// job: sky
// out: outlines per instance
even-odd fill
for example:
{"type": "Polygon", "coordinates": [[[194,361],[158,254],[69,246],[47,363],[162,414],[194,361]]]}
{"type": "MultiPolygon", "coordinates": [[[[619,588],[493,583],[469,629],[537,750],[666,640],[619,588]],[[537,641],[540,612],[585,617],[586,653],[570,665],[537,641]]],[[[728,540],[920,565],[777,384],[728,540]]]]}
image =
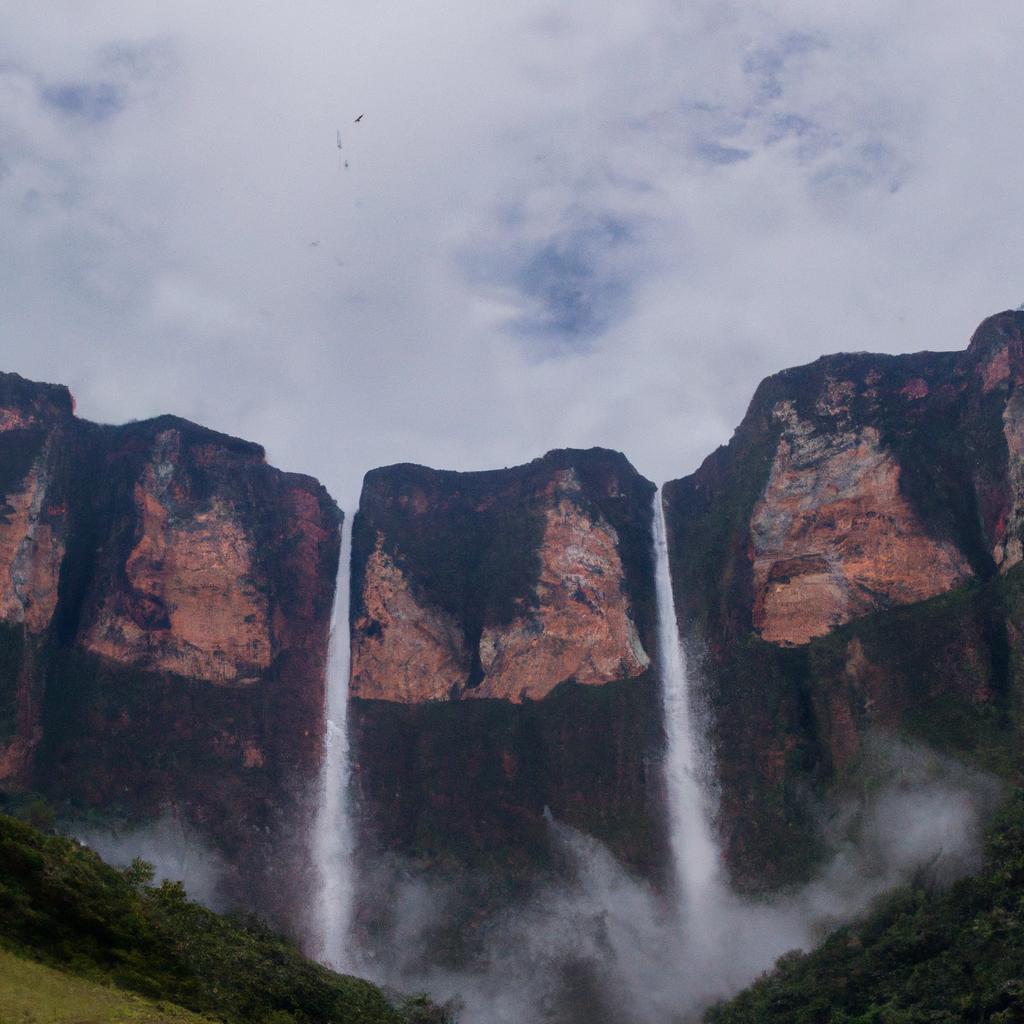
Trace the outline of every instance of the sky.
{"type": "Polygon", "coordinates": [[[403,460],[461,470],[523,463],[553,447],[605,445],[622,451],[656,483],[688,473],[732,433],[761,377],[832,351],[961,349],[982,317],[1024,301],[1024,190],[1021,186],[1024,5],[1013,2],[730,0],[522,0],[509,4],[296,0],[288,4],[195,0],[0,0],[0,369],[70,386],[83,417],[111,423],[170,412],[264,444],[273,465],[318,476],[350,514],[366,469],[403,460]]]}

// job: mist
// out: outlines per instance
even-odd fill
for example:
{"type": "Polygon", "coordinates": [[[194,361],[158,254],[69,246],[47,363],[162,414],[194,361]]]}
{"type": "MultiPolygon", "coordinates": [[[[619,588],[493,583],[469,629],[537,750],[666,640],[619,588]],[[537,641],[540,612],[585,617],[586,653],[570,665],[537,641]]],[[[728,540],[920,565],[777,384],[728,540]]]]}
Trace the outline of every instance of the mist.
{"type": "Polygon", "coordinates": [[[225,893],[225,884],[233,873],[226,862],[200,838],[198,834],[182,820],[167,812],[156,821],[145,825],[132,825],[119,828],[81,823],[69,823],[62,830],[93,850],[106,862],[120,867],[127,866],[134,858],[140,858],[154,866],[154,883],[170,880],[182,882],[189,897],[218,912],[224,912],[232,908],[233,900],[225,893]]]}
{"type": "Polygon", "coordinates": [[[866,747],[860,792],[843,800],[830,820],[821,822],[832,852],[817,876],[803,887],[766,899],[745,898],[717,884],[695,914],[629,874],[600,842],[554,820],[549,821],[551,840],[561,865],[556,880],[538,887],[526,904],[496,917],[489,925],[482,953],[470,968],[455,971],[422,966],[430,955],[431,933],[450,910],[459,893],[432,888],[405,870],[395,892],[397,915],[388,947],[357,959],[356,972],[404,991],[423,991],[458,1008],[459,1024],[521,1024],[536,1020],[573,1024],[675,1024],[696,1019],[706,1007],[741,990],[791,950],[810,950],[837,927],[864,914],[881,894],[909,881],[941,887],[980,868],[982,826],[1001,796],[999,782],[927,749],[890,738],[874,737],[866,747]]]}

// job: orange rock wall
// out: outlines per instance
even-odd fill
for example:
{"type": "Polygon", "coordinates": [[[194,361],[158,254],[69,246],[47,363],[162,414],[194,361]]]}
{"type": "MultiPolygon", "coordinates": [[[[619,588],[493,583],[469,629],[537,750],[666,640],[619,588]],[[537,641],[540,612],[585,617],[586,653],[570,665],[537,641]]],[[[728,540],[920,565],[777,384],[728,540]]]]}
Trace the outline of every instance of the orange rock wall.
{"type": "Polygon", "coordinates": [[[412,703],[446,700],[462,686],[470,670],[470,653],[458,622],[443,610],[418,601],[401,569],[383,552],[380,537],[367,564],[363,584],[364,615],[354,622],[351,659],[350,693],[354,697],[412,703]]]}
{"type": "Polygon", "coordinates": [[[1020,701],[1019,622],[1024,544],[1024,311],[1010,311],[982,322],[966,350],[884,355],[864,352],[830,355],[763,380],[731,442],[710,455],[694,474],[664,485],[673,585],[681,631],[695,654],[690,663],[709,700],[709,737],[719,774],[719,833],[734,885],[756,891],[807,879],[819,864],[822,816],[860,761],[869,732],[906,732],[959,758],[1017,740],[1011,711],[1020,701]]]}
{"type": "Polygon", "coordinates": [[[458,897],[428,909],[432,948],[459,963],[483,953],[487,933],[528,887],[548,883],[562,856],[552,845],[551,817],[601,842],[632,873],[656,886],[666,884],[669,863],[662,767],[665,737],[659,681],[651,663],[657,634],[652,525],[653,487],[618,452],[594,449],[554,451],[524,466],[474,473],[446,472],[405,464],[368,472],[353,527],[352,662],[349,719],[354,807],[355,929],[380,941],[405,941],[393,931],[393,897],[412,879],[458,897]]]}
{"type": "Polygon", "coordinates": [[[131,591],[104,594],[98,615],[84,633],[83,644],[90,651],[119,662],[223,684],[252,684],[271,663],[273,651],[266,594],[270,584],[254,566],[254,539],[236,510],[220,496],[198,501],[192,498],[181,472],[181,436],[176,430],[159,433],[152,456],[134,490],[137,539],[123,567],[131,591]]]}
{"type": "Polygon", "coordinates": [[[56,608],[60,569],[65,550],[67,509],[52,486],[54,450],[60,447],[59,432],[71,419],[73,403],[67,390],[58,386],[33,384],[13,374],[0,374],[0,468],[20,466],[20,470],[4,474],[9,482],[0,497],[0,623],[23,624],[31,634],[39,634],[48,628],[56,608]]]}
{"type": "Polygon", "coordinates": [[[307,843],[323,753],[325,680],[330,620],[337,575],[340,514],[322,487],[308,477],[282,473],[266,464],[262,448],[171,416],[111,428],[75,419],[67,390],[0,373],[0,790],[39,792],[71,818],[84,813],[100,821],[108,811],[144,824],[170,809],[224,859],[223,898],[294,930],[304,912],[300,898],[312,869],[307,843]]]}
{"type": "MultiPolygon", "coordinates": [[[[900,489],[900,468],[893,455],[882,448],[878,430],[871,426],[855,427],[832,433],[821,433],[797,415],[791,401],[777,403],[773,416],[784,425],[765,491],[753,510],[749,532],[754,595],[753,626],[765,640],[788,645],[801,644],[855,618],[881,608],[923,600],[966,582],[973,574],[966,559],[953,544],[931,538],[900,489]]],[[[832,393],[852,390],[852,381],[829,385],[832,393]]]]}
{"type": "Polygon", "coordinates": [[[1014,389],[1008,398],[1002,417],[1004,434],[1008,453],[1007,480],[1007,512],[993,550],[993,558],[1001,572],[1006,572],[1024,559],[1024,390],[1014,389]]]}
{"type": "Polygon", "coordinates": [[[351,693],[355,697],[413,703],[444,700],[498,698],[516,703],[542,699],[568,679],[582,685],[597,685],[638,676],[651,665],[629,608],[617,534],[609,523],[582,509],[573,498],[580,486],[570,472],[558,477],[545,496],[539,577],[525,609],[510,622],[486,625],[478,642],[479,662],[483,677],[478,685],[468,685],[474,655],[461,624],[451,615],[420,596],[395,560],[383,552],[381,536],[366,565],[361,585],[363,614],[353,623],[351,693]]]}
{"type": "Polygon", "coordinates": [[[567,497],[545,511],[545,527],[540,555],[541,570],[535,593],[536,607],[505,626],[485,629],[479,646],[484,679],[478,687],[466,691],[466,697],[506,699],[516,703],[544,698],[557,684],[570,678],[580,685],[600,685],[618,679],[635,678],[649,667],[650,660],[640,641],[625,595],[623,565],[617,549],[617,535],[608,523],[593,520],[577,508],[567,497]]]}
{"type": "Polygon", "coordinates": [[[31,633],[41,633],[49,626],[57,603],[60,567],[64,556],[63,509],[47,509],[47,472],[44,458],[40,458],[24,480],[22,488],[5,496],[0,517],[0,622],[23,623],[31,633]]]}

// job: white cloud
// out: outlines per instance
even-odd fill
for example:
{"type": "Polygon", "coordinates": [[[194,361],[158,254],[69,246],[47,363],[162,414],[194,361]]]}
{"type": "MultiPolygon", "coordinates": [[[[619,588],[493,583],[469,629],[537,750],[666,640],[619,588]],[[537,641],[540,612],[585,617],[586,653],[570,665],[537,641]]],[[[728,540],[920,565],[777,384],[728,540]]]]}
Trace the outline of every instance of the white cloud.
{"type": "Polygon", "coordinates": [[[84,415],[111,421],[172,411],[264,443],[277,465],[318,474],[351,512],[363,470],[395,460],[471,469],[522,462],[553,446],[603,444],[621,448],[655,480],[688,473],[735,425],[761,375],[836,349],[959,348],[979,318],[1023,299],[1017,250],[1024,212],[1017,174],[1022,146],[1015,125],[1024,72],[1014,52],[1024,9],[998,0],[966,10],[950,2],[737,4],[648,0],[629,5],[533,0],[515,5],[346,5],[310,0],[288,8],[98,0],[0,13],[0,304],[0,365],[31,377],[68,382],[84,415]]]}

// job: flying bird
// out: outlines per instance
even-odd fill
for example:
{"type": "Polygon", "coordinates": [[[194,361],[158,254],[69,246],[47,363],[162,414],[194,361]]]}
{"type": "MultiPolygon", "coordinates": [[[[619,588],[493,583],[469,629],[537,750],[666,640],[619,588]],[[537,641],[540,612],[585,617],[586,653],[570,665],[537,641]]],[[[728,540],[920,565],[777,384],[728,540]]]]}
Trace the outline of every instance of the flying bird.
{"type": "Polygon", "coordinates": [[[354,123],[359,123],[362,119],[364,115],[365,114],[360,114],[354,119],[354,123]]]}
{"type": "Polygon", "coordinates": [[[337,133],[337,148],[340,150],[342,147],[342,143],[340,133],[340,129],[337,133]]]}

